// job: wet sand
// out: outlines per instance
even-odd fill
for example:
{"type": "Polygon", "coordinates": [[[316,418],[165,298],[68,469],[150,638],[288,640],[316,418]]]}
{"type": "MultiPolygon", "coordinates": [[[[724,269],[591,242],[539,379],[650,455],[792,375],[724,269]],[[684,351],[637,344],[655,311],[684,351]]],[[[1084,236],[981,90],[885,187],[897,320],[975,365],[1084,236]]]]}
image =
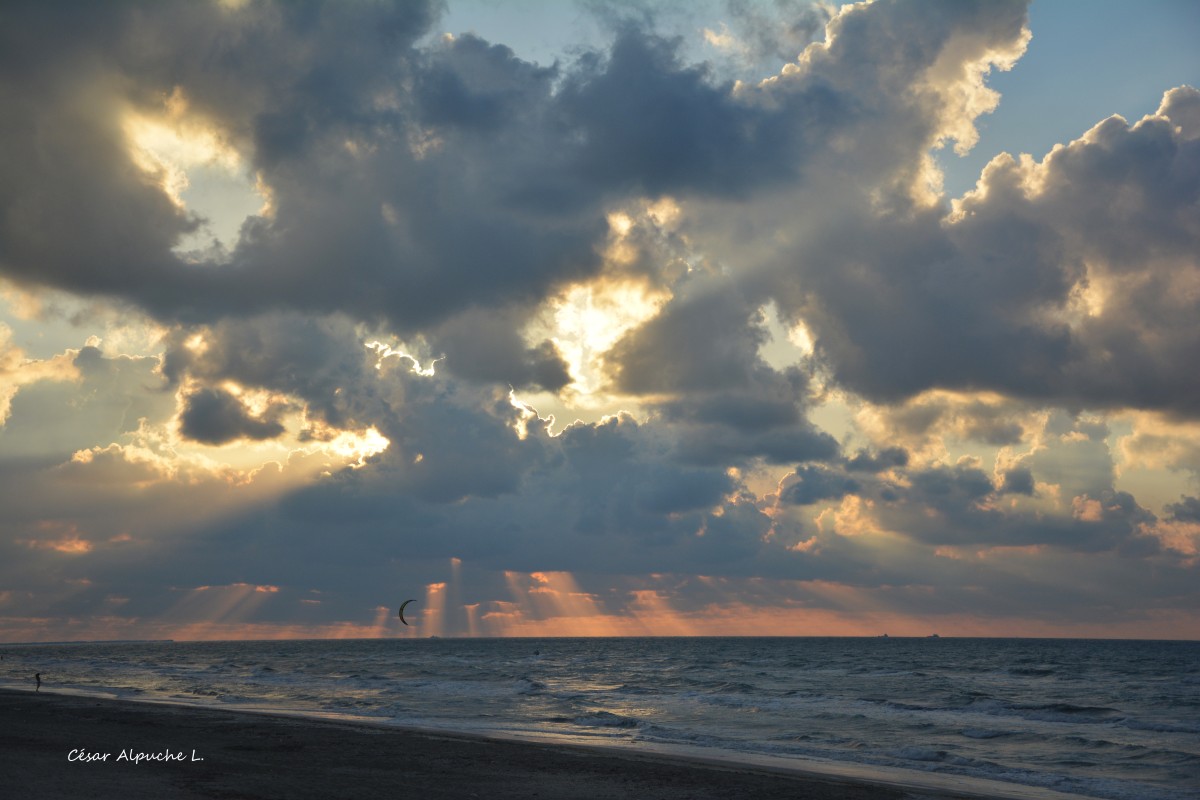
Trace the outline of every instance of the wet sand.
{"type": "Polygon", "coordinates": [[[783,800],[903,800],[996,797],[1055,797],[1054,793],[1034,794],[904,786],[886,778],[819,774],[759,765],[688,758],[627,748],[615,749],[511,741],[352,722],[330,721],[122,701],[61,694],[0,690],[0,795],[16,798],[89,798],[133,800],[144,798],[220,798],[224,800],[336,800],[340,798],[486,798],[490,800],[599,800],[625,798],[644,800],[783,800]],[[170,760],[137,760],[138,754],[169,755],[170,760]]]}

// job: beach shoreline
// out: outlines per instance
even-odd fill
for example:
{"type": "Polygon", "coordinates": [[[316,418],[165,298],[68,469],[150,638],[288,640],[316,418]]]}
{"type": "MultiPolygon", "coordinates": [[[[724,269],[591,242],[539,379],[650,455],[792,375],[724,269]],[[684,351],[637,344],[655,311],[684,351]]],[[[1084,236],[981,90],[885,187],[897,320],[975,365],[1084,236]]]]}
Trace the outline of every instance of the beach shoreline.
{"type": "Polygon", "coordinates": [[[0,758],[7,790],[15,797],[182,798],[356,798],[376,796],[426,798],[641,798],[645,800],[681,800],[685,798],[806,798],[813,800],[942,800],[953,798],[1000,800],[1063,800],[1080,797],[1037,788],[919,773],[756,757],[703,756],[653,748],[604,746],[491,736],[469,732],[406,728],[379,721],[337,720],[258,711],[210,708],[80,695],[0,689],[0,758]]]}

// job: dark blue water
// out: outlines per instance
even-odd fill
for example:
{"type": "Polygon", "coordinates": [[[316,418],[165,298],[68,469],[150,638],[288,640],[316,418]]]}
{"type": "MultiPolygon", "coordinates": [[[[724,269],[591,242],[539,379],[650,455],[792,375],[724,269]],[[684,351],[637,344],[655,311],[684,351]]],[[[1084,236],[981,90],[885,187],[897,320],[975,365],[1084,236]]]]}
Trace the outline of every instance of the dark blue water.
{"type": "Polygon", "coordinates": [[[478,639],[228,642],[1,646],[0,683],[27,686],[33,670],[41,670],[49,688],[179,702],[369,717],[405,725],[610,743],[699,746],[718,756],[748,754],[837,761],[992,779],[1117,800],[1200,799],[1200,643],[1069,640],[775,638],[478,639]]]}

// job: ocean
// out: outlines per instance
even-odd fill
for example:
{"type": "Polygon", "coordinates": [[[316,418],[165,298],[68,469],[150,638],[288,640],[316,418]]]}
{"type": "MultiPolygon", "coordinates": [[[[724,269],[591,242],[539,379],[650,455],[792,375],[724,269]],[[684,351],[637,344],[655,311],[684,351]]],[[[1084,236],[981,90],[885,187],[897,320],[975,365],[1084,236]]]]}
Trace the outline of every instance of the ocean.
{"type": "Polygon", "coordinates": [[[374,720],[397,725],[622,746],[689,746],[720,757],[766,756],[886,767],[984,778],[1115,800],[1189,800],[1200,797],[1200,642],[1102,640],[882,638],[692,638],[414,639],[224,642],[158,642],[0,645],[0,686],[30,688],[34,671],[42,672],[44,690],[162,702],[374,720]]]}

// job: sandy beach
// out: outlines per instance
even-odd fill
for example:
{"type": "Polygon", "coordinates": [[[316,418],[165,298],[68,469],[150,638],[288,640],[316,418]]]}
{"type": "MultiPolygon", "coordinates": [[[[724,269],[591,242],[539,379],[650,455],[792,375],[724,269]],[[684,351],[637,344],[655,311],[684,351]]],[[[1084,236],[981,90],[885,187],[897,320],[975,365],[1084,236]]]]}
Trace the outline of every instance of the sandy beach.
{"type": "MultiPolygon", "coordinates": [[[[1015,794],[905,787],[886,780],[821,774],[612,749],[520,742],[402,729],[387,726],[162,705],[58,694],[0,690],[0,767],[6,796],[17,798],[236,798],[243,800],[278,798],[506,798],[674,800],[712,798],[839,800],[903,800],[1023,796],[1022,787],[1014,787],[1015,794]]],[[[1054,793],[1034,793],[1025,796],[1054,797],[1054,793]]]]}

